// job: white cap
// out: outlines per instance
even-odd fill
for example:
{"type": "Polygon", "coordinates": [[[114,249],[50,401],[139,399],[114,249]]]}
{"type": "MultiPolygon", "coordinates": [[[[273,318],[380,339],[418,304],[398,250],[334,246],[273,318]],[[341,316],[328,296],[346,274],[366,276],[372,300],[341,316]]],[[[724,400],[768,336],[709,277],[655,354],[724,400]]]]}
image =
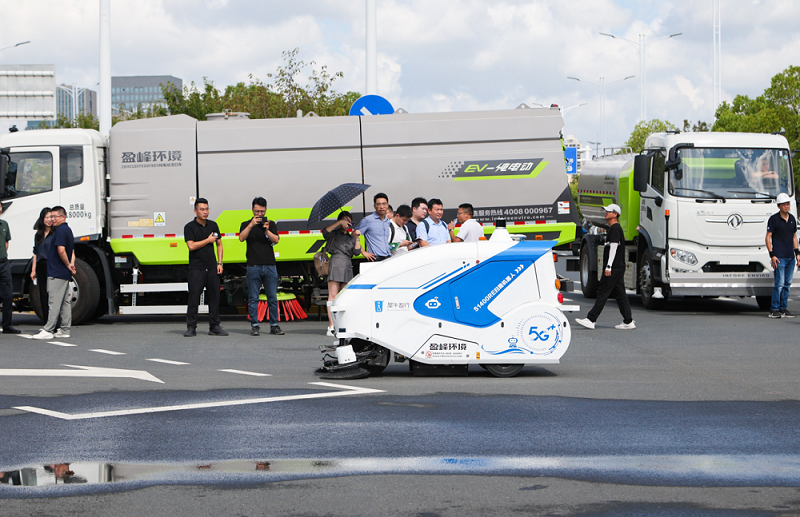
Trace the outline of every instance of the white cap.
{"type": "Polygon", "coordinates": [[[621,215],[621,209],[618,204],[614,204],[613,203],[609,205],[604,207],[605,212],[614,212],[619,215],[621,215]]]}
{"type": "Polygon", "coordinates": [[[785,203],[790,202],[791,200],[789,196],[785,193],[780,193],[777,197],[776,203],[779,205],[785,203]]]}

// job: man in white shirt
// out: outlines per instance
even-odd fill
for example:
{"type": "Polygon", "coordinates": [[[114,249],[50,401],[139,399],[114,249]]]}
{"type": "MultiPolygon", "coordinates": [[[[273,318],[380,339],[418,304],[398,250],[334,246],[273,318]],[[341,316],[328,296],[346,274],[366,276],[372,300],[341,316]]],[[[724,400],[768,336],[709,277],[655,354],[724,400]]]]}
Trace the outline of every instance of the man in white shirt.
{"type": "Polygon", "coordinates": [[[483,227],[479,223],[473,219],[474,210],[472,205],[468,203],[459,205],[457,216],[457,220],[460,225],[460,228],[457,237],[454,233],[455,224],[452,221],[448,226],[448,231],[451,238],[452,242],[477,242],[480,238],[484,236],[483,227]]]}
{"type": "Polygon", "coordinates": [[[395,212],[394,217],[390,220],[391,230],[390,244],[392,256],[400,255],[409,251],[409,245],[412,243],[409,232],[406,226],[412,215],[412,209],[407,205],[400,205],[395,212]]]}

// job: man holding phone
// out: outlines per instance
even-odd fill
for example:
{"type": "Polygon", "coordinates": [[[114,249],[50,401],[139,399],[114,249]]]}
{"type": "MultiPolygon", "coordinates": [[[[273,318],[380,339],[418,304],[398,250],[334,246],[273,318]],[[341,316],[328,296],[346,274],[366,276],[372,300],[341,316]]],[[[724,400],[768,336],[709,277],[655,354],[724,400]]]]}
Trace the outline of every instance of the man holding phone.
{"type": "Polygon", "coordinates": [[[209,335],[222,336],[228,336],[228,332],[220,326],[219,306],[220,296],[220,281],[219,276],[223,271],[223,248],[219,228],[215,221],[208,219],[209,213],[208,201],[204,198],[197,198],[194,204],[195,218],[184,226],[184,236],[189,252],[188,283],[187,328],[184,337],[196,337],[197,317],[202,290],[206,289],[206,302],[208,307],[209,321],[209,335]],[[214,250],[215,242],[217,247],[216,256],[214,250]]]}
{"type": "Polygon", "coordinates": [[[240,242],[246,242],[247,246],[246,257],[247,262],[248,308],[251,326],[251,336],[260,336],[260,330],[258,311],[259,294],[262,284],[268,301],[270,329],[270,335],[284,335],[278,324],[278,312],[277,289],[279,280],[273,248],[280,240],[276,223],[269,220],[266,214],[267,203],[264,197],[255,197],[252,202],[253,218],[241,223],[239,235],[240,242]]]}

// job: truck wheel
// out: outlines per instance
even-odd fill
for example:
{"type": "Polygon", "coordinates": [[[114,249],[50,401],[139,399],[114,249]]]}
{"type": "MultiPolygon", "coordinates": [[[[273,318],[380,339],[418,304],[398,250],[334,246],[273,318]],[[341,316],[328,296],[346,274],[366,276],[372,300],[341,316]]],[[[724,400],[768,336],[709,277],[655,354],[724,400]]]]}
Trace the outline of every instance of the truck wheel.
{"type": "Polygon", "coordinates": [[[500,378],[508,378],[516,376],[523,368],[525,366],[522,364],[510,364],[502,365],[488,364],[486,365],[481,365],[494,376],[500,378]]]}
{"type": "Polygon", "coordinates": [[[657,310],[661,309],[666,305],[667,299],[667,295],[662,289],[663,299],[654,299],[653,296],[655,287],[654,283],[653,274],[654,268],[652,259],[648,250],[644,252],[640,266],[638,277],[642,302],[644,307],[649,310],[657,310]]]}
{"type": "Polygon", "coordinates": [[[755,296],[759,309],[764,310],[769,310],[771,306],[771,301],[772,297],[770,296],[755,296]]]}
{"type": "Polygon", "coordinates": [[[72,324],[77,325],[92,318],[97,308],[100,296],[100,282],[95,272],[84,260],[75,258],[76,271],[69,285],[69,289],[72,296],[72,324]]]}
{"type": "Polygon", "coordinates": [[[588,246],[584,246],[580,253],[580,277],[582,293],[587,298],[596,298],[597,295],[598,283],[597,275],[591,271],[591,261],[588,246]]]}

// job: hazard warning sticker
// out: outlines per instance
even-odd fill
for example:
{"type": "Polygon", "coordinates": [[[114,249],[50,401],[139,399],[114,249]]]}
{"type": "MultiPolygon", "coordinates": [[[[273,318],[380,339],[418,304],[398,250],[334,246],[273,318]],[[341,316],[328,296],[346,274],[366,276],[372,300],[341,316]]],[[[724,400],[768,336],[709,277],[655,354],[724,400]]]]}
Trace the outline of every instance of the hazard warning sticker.
{"type": "Polygon", "coordinates": [[[154,226],[164,226],[166,225],[166,221],[165,212],[154,212],[153,223],[154,226]]]}

